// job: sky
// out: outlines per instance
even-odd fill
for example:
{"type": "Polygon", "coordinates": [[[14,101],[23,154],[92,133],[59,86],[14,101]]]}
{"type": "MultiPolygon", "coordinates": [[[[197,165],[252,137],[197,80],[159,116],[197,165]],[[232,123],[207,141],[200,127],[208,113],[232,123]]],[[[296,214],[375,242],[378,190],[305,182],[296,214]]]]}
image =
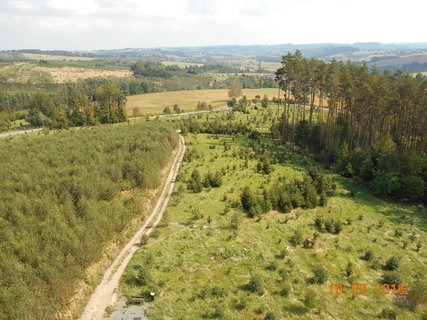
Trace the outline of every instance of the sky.
{"type": "Polygon", "coordinates": [[[377,42],[393,43],[402,42],[427,42],[426,21],[427,4],[425,0],[225,0],[0,0],[0,50],[35,48],[45,50],[85,50],[131,48],[143,48],[183,46],[280,44],[377,42]]]}

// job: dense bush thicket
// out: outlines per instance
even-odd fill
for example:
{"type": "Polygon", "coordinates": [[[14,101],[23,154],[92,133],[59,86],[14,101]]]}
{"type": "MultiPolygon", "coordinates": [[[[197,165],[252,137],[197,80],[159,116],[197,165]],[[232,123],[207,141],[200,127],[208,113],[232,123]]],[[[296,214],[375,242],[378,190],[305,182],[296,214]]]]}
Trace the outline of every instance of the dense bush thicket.
{"type": "Polygon", "coordinates": [[[243,189],[240,199],[241,199],[242,208],[252,217],[265,213],[273,209],[283,213],[288,213],[294,208],[313,208],[317,206],[322,206],[326,205],[328,197],[333,195],[335,191],[335,185],[330,178],[325,175],[320,173],[316,168],[309,170],[309,174],[304,176],[302,180],[294,180],[286,181],[285,177],[280,178],[277,182],[272,185],[269,190],[264,190],[261,195],[255,194],[248,186],[243,189]]]}
{"type": "Polygon", "coordinates": [[[415,77],[399,71],[393,74],[388,71],[380,73],[376,70],[369,70],[366,65],[362,66],[334,61],[327,63],[316,59],[308,60],[303,58],[298,50],[295,55],[289,54],[283,57],[282,66],[276,73],[276,80],[285,93],[282,117],[272,125],[271,130],[274,138],[279,138],[293,148],[297,145],[318,154],[321,159],[335,163],[339,172],[347,176],[357,176],[369,183],[374,193],[412,200],[427,200],[427,159],[426,155],[427,93],[427,80],[419,75],[415,77]]]}
{"type": "Polygon", "coordinates": [[[224,117],[229,117],[228,119],[223,117],[213,117],[213,119],[208,118],[202,120],[201,121],[202,117],[196,116],[192,116],[174,120],[172,121],[177,128],[180,128],[183,133],[188,133],[186,132],[195,133],[224,134],[247,134],[252,131],[251,126],[247,123],[243,123],[240,121],[233,121],[232,117],[234,117],[232,113],[229,114],[224,117]]]}
{"type": "Polygon", "coordinates": [[[192,173],[188,181],[187,182],[187,189],[188,189],[196,193],[203,191],[203,187],[210,188],[210,187],[217,188],[221,186],[222,185],[222,181],[223,173],[220,171],[216,171],[215,173],[207,172],[203,180],[202,177],[197,169],[195,169],[192,173]]]}
{"type": "Polygon", "coordinates": [[[167,164],[178,141],[175,131],[163,124],[140,124],[93,127],[63,132],[59,131],[43,135],[3,139],[0,143],[0,319],[55,319],[55,313],[63,309],[75,289],[76,284],[83,276],[84,270],[101,256],[102,248],[127,226],[130,220],[142,211],[147,201],[142,192],[120,192],[134,188],[155,188],[159,186],[161,169],[167,164]]]}

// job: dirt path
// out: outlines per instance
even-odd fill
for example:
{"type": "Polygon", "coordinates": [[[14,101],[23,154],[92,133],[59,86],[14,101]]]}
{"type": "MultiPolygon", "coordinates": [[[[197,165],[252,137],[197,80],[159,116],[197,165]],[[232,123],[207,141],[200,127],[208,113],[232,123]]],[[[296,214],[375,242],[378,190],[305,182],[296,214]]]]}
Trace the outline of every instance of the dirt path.
{"type": "Polygon", "coordinates": [[[148,217],[142,226],[135,234],[118,255],[109,268],[105,272],[102,280],[93,293],[80,319],[81,320],[99,320],[104,319],[104,312],[107,306],[113,304],[117,299],[116,289],[118,288],[119,281],[125,269],[131,258],[138,248],[139,241],[142,235],[149,235],[160,221],[166,208],[174,187],[175,182],[175,178],[179,170],[185,150],[185,143],[183,138],[180,134],[180,139],[179,150],[168,175],[162,192],[152,212],[148,217]],[[155,219],[154,223],[148,227],[153,219],[155,219]]]}
{"type": "Polygon", "coordinates": [[[0,134],[0,138],[16,135],[29,133],[34,132],[36,132],[44,130],[44,128],[37,128],[33,129],[24,130],[9,132],[0,134]]]}

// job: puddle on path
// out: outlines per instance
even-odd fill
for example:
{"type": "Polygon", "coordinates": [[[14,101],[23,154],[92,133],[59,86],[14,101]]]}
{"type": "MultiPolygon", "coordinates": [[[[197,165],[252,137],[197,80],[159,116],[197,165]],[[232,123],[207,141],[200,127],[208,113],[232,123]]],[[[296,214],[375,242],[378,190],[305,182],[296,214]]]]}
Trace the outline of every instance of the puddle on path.
{"type": "Polygon", "coordinates": [[[144,315],[143,307],[139,305],[126,305],[126,301],[118,301],[115,306],[115,310],[109,318],[109,320],[147,320],[147,319],[144,315]]]}

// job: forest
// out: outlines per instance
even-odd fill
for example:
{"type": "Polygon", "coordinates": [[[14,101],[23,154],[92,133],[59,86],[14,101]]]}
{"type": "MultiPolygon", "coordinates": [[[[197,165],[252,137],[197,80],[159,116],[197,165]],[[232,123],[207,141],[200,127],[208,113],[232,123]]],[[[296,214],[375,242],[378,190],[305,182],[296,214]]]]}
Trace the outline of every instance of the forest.
{"type": "Polygon", "coordinates": [[[53,131],[47,131],[43,134],[0,139],[0,184],[0,319],[57,319],[58,314],[66,310],[72,296],[78,287],[79,281],[88,281],[85,276],[87,268],[104,254],[106,246],[121,238],[130,227],[134,219],[143,220],[153,200],[153,193],[161,184],[161,170],[167,165],[178,142],[178,136],[174,130],[164,124],[141,123],[121,124],[53,131]]]}
{"type": "Polygon", "coordinates": [[[339,172],[345,176],[358,178],[368,183],[374,193],[381,196],[390,195],[399,199],[416,200],[427,200],[427,153],[427,80],[420,75],[415,76],[398,71],[394,73],[387,71],[380,73],[376,69],[370,70],[366,65],[362,66],[335,61],[328,63],[316,59],[306,60],[298,50],[294,55],[290,53],[282,58],[282,67],[276,71],[276,80],[284,95],[277,101],[277,114],[281,116],[271,126],[272,137],[281,141],[292,149],[301,148],[311,152],[318,160],[334,164],[339,172]]]}

